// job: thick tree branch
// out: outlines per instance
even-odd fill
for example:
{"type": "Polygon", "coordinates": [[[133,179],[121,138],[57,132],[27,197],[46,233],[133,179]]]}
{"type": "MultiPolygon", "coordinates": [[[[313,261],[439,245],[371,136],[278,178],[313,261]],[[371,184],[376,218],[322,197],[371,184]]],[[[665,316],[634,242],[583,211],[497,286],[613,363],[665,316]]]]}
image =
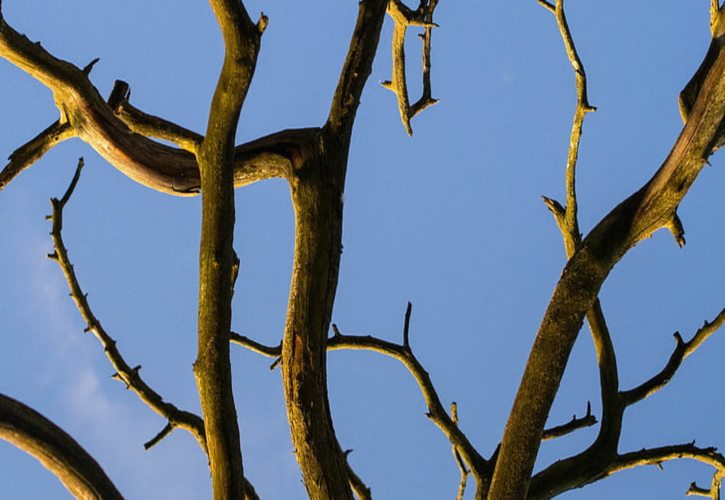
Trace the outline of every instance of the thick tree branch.
{"type": "Polygon", "coordinates": [[[228,336],[231,322],[234,267],[233,233],[235,217],[234,204],[234,140],[240,112],[253,77],[263,31],[266,25],[266,17],[262,17],[257,25],[251,22],[242,3],[238,0],[209,0],[224,40],[224,61],[211,104],[206,135],[200,145],[195,148],[201,176],[202,216],[200,253],[198,325],[198,348],[194,369],[205,425],[212,483],[213,497],[218,500],[244,499],[243,465],[237,416],[233,395],[228,336]]]}
{"type": "Polygon", "coordinates": [[[72,127],[66,122],[56,121],[28,142],[17,149],[9,157],[9,162],[0,173],[0,190],[4,189],[15,177],[38,161],[41,157],[56,145],[76,135],[72,127]]]}
{"type": "Polygon", "coordinates": [[[123,499],[122,496],[97,462],[69,435],[59,427],[39,413],[17,401],[0,393],[0,439],[5,440],[34,457],[46,468],[60,480],[68,491],[77,498],[105,500],[123,499]]]}
{"type": "MultiPolygon", "coordinates": [[[[669,225],[676,214],[676,209],[701,170],[705,161],[717,144],[719,128],[725,114],[725,51],[718,49],[718,54],[708,71],[686,124],[666,160],[651,180],[607,215],[589,234],[566,266],[553,294],[538,333],[507,425],[490,495],[492,500],[525,498],[542,431],[570,353],[586,313],[594,304],[600,288],[610,271],[628,250],[660,228],[669,225]]],[[[725,23],[719,22],[715,41],[719,48],[725,32],[725,23]]]]}
{"type": "MultiPolygon", "coordinates": [[[[130,129],[128,125],[118,118],[93,85],[83,70],[48,53],[44,48],[18,33],[2,19],[0,23],[0,56],[38,80],[52,91],[61,116],[59,123],[68,123],[75,134],[91,146],[114,167],[132,179],[152,189],[172,195],[185,196],[198,194],[200,187],[199,167],[193,154],[158,143],[130,129]]],[[[308,135],[295,131],[283,131],[236,148],[234,162],[234,180],[237,187],[273,177],[287,177],[308,135]]],[[[185,147],[189,146],[188,142],[181,142],[185,147]]],[[[175,125],[176,131],[184,129],[175,125]]],[[[149,134],[157,137],[162,134],[149,134]]]]}
{"type": "Polygon", "coordinates": [[[63,211],[78,181],[83,163],[81,158],[72,181],[67,190],[61,199],[51,198],[52,212],[50,218],[52,225],[51,235],[55,251],[48,257],[58,263],[68,284],[71,296],[87,326],[86,331],[92,333],[103,346],[105,354],[116,371],[114,377],[120,380],[154,411],[167,420],[172,429],[177,427],[190,431],[206,454],[207,449],[203,420],[196,415],[179,409],[172,404],[164,401],[163,397],[146,384],[140,375],[140,366],[132,367],[127,363],[118,349],[115,341],[105,330],[89,305],[88,300],[79,283],[62,237],[63,221],[63,211]]]}
{"type": "Polygon", "coordinates": [[[294,166],[290,180],[292,201],[295,212],[295,252],[282,351],[282,375],[288,419],[296,455],[309,496],[315,498],[352,499],[347,463],[334,431],[327,393],[326,350],[326,334],[329,329],[339,273],[342,231],[342,203],[352,129],[363,89],[370,73],[378,42],[387,0],[363,0],[359,3],[358,16],[346,59],[334,94],[328,119],[317,139],[294,166]]]}

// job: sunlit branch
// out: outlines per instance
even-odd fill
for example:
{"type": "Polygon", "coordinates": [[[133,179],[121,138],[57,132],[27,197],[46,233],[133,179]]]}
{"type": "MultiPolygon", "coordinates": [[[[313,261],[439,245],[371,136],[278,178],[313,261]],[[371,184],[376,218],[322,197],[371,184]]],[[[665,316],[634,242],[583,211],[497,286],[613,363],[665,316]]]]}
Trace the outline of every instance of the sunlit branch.
{"type": "Polygon", "coordinates": [[[9,157],[9,162],[0,173],[0,190],[4,189],[15,177],[38,161],[45,154],[56,145],[76,135],[72,127],[66,122],[56,121],[28,142],[17,149],[9,157]]]}
{"type": "Polygon", "coordinates": [[[353,450],[346,450],[344,453],[349,483],[358,500],[372,500],[371,490],[354,471],[352,467],[350,466],[348,458],[353,450]]]}
{"type": "Polygon", "coordinates": [[[235,217],[234,188],[235,153],[234,141],[241,110],[254,75],[262,37],[267,24],[267,17],[262,15],[256,24],[251,21],[241,0],[210,0],[210,5],[220,29],[224,42],[224,60],[211,102],[206,133],[202,141],[195,148],[195,155],[199,166],[202,197],[202,213],[199,261],[199,289],[197,354],[193,368],[205,425],[213,495],[214,500],[235,500],[244,498],[244,486],[243,463],[236,406],[234,400],[228,334],[230,330],[235,258],[233,239],[235,217]]]}
{"type": "MultiPolygon", "coordinates": [[[[456,499],[459,500],[463,500],[467,484],[467,479],[471,472],[466,465],[458,450],[455,446],[452,446],[452,450],[460,475],[460,479],[456,499]]],[[[456,426],[459,424],[457,402],[452,402],[450,408],[451,419],[456,426]]]]}
{"type": "MultiPolygon", "coordinates": [[[[178,196],[198,195],[200,188],[199,168],[194,155],[184,150],[166,146],[134,131],[116,115],[89,79],[87,72],[68,62],[54,57],[43,47],[17,32],[3,18],[0,22],[0,56],[35,78],[51,90],[60,113],[59,124],[68,123],[72,129],[63,134],[76,135],[88,144],[113,166],[133,180],[157,191],[178,196]]],[[[310,135],[292,131],[283,131],[235,148],[234,161],[234,183],[238,187],[273,177],[287,178],[295,160],[309,144],[310,135]]],[[[159,128],[167,127],[167,135],[179,134],[184,129],[167,121],[148,123],[150,115],[136,115],[128,118],[131,123],[144,127],[155,136],[161,135],[159,128]]],[[[180,142],[188,148],[193,137],[186,137],[180,142]]]]}
{"type": "Polygon", "coordinates": [[[104,500],[121,500],[122,496],[97,462],[69,435],[59,427],[36,411],[13,399],[0,393],[0,439],[5,440],[34,457],[61,481],[70,494],[77,498],[104,500]]]}
{"type": "Polygon", "coordinates": [[[331,104],[327,125],[334,134],[350,135],[365,84],[370,73],[377,48],[385,14],[386,6],[389,0],[364,0],[359,2],[357,19],[346,57],[331,104]]]}
{"type": "Polygon", "coordinates": [[[664,462],[679,459],[691,459],[716,468],[709,491],[692,482],[687,492],[688,495],[697,494],[703,496],[708,496],[715,500],[720,498],[719,492],[725,472],[725,457],[713,447],[704,448],[698,447],[693,443],[667,446],[642,450],[619,455],[616,460],[607,470],[605,474],[607,475],[635,467],[646,465],[660,465],[664,462]]]}
{"type": "Polygon", "coordinates": [[[148,114],[130,104],[130,88],[128,83],[117,79],[107,102],[117,116],[133,131],[144,136],[166,140],[193,154],[196,152],[197,145],[201,143],[203,139],[201,135],[162,118],[148,114]]]}
{"type": "Polygon", "coordinates": [[[438,0],[421,0],[419,7],[414,11],[409,8],[400,0],[390,0],[386,11],[394,21],[394,25],[392,41],[392,77],[390,81],[381,82],[383,86],[393,92],[396,96],[401,120],[408,135],[412,136],[411,118],[439,101],[431,97],[430,62],[432,28],[437,26],[432,19],[438,0]],[[411,106],[409,99],[406,74],[405,43],[406,34],[408,26],[420,26],[426,28],[421,37],[423,42],[422,61],[423,83],[423,92],[421,98],[411,106]]]}

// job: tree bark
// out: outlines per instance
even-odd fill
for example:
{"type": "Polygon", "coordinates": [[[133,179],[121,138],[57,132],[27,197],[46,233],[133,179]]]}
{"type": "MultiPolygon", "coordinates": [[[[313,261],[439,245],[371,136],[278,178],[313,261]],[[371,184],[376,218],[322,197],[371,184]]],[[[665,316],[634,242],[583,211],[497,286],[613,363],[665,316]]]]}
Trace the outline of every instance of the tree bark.
{"type": "Polygon", "coordinates": [[[267,19],[257,27],[251,22],[242,4],[236,0],[210,0],[211,4],[223,35],[225,44],[225,55],[220,77],[212,100],[207,133],[196,154],[200,166],[202,197],[202,215],[200,259],[198,331],[198,352],[194,368],[205,424],[212,482],[213,497],[218,500],[244,499],[244,486],[242,456],[236,410],[233,396],[231,366],[229,355],[229,334],[231,327],[231,305],[233,281],[234,179],[234,139],[241,108],[253,76],[262,32],[267,19]]]}

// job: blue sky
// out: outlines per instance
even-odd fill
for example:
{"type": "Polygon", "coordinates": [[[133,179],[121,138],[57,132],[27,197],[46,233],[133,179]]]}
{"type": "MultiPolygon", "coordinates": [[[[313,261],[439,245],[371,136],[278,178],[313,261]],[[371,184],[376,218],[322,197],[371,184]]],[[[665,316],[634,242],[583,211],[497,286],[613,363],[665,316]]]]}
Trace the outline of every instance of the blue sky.
{"type": "MultiPolygon", "coordinates": [[[[370,334],[399,342],[406,301],[412,301],[411,344],[446,404],[457,400],[462,428],[483,454],[489,455],[498,443],[531,343],[565,260],[559,232],[539,196],[563,198],[563,173],[575,100],[573,78],[553,17],[534,1],[439,1],[433,51],[433,93],[441,102],[413,120],[414,137],[408,139],[400,123],[393,95],[376,84],[390,78],[390,25],[388,20],[355,126],[345,197],[344,255],[333,320],[346,333],[370,334]]],[[[0,248],[4,286],[0,287],[0,391],[27,403],[63,427],[92,453],[128,498],[193,499],[210,496],[206,461],[192,438],[181,430],[147,453],[141,446],[165,424],[118,383],[96,340],[86,335],[57,266],[43,257],[50,251],[48,198],[62,194],[81,154],[88,165],[66,213],[65,242],[92,307],[131,365],[142,364],[145,380],[181,408],[199,411],[191,365],[195,357],[199,199],[174,199],[131,182],[78,140],[63,143],[0,193],[0,224],[6,241],[0,248]]],[[[568,5],[569,20],[589,77],[590,102],[600,110],[586,119],[579,166],[580,217],[583,232],[650,177],[666,156],[681,127],[676,97],[701,61],[709,42],[707,2],[612,2],[568,5]]],[[[221,40],[206,2],[4,1],[7,22],[58,56],[81,66],[100,56],[91,78],[105,96],[117,78],[131,83],[133,105],[199,131],[205,128],[209,103],[221,61],[221,40]]],[[[617,350],[623,389],[640,383],[661,368],[671,353],[675,329],[687,338],[725,305],[721,188],[725,179],[719,152],[679,209],[689,243],[681,250],[661,231],[629,253],[604,284],[601,299],[617,350]]],[[[337,433],[343,448],[352,448],[351,463],[379,499],[454,499],[459,476],[447,441],[425,417],[423,399],[409,374],[396,362],[373,353],[337,352],[329,354],[330,397],[337,433]]],[[[247,2],[248,10],[269,15],[256,76],[239,123],[239,142],[284,128],[319,125],[324,121],[355,20],[357,2],[327,0],[316,2],[247,2]]],[[[282,333],[291,266],[293,215],[285,182],[270,181],[238,190],[235,245],[242,262],[234,303],[234,330],[274,345],[282,333]]],[[[725,344],[722,334],[715,334],[684,366],[666,389],[627,411],[620,452],[673,443],[725,444],[721,359],[725,344]]],[[[278,371],[268,370],[270,360],[233,348],[234,379],[246,472],[263,498],[305,499],[289,439],[278,371]]],[[[9,64],[0,60],[0,154],[7,155],[58,117],[49,91],[9,64]]],[[[672,463],[617,475],[564,498],[681,498],[691,481],[709,483],[710,468],[690,463],[672,463]]],[[[583,330],[550,417],[553,425],[583,413],[588,400],[599,411],[597,374],[591,340],[583,330]]],[[[0,442],[0,496],[15,499],[65,498],[68,494],[33,459],[0,442]]],[[[585,448],[597,431],[589,428],[541,447],[540,466],[585,448]]],[[[419,41],[411,33],[408,53],[411,93],[417,97],[419,41]]]]}

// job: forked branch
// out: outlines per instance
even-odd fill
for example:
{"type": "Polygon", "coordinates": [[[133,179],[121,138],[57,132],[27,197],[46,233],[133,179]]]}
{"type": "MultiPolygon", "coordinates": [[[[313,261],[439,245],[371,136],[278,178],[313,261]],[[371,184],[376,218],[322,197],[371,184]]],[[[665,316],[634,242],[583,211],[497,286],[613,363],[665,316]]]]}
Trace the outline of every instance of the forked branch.
{"type": "Polygon", "coordinates": [[[409,8],[400,0],[390,0],[386,11],[394,21],[392,44],[392,79],[381,83],[384,87],[392,91],[396,96],[401,120],[408,135],[412,136],[411,120],[419,113],[438,102],[438,100],[431,97],[431,80],[430,76],[431,64],[431,44],[432,28],[437,26],[432,20],[438,0],[421,0],[419,7],[414,11],[409,8]],[[406,74],[405,41],[408,26],[419,26],[425,28],[421,37],[423,43],[422,57],[423,90],[420,98],[412,106],[409,99],[406,74]]]}
{"type": "MultiPolygon", "coordinates": [[[[490,500],[525,499],[544,424],[558,388],[572,348],[585,316],[594,304],[601,286],[611,270],[628,250],[660,228],[668,226],[676,214],[676,210],[719,140],[719,129],[725,115],[725,50],[714,40],[717,56],[709,66],[688,119],[669,156],[649,182],[610,212],[587,236],[567,264],[557,285],[543,319],[506,427],[502,447],[490,493],[490,500]]],[[[725,23],[720,19],[715,35],[725,34],[725,23]]]]}

